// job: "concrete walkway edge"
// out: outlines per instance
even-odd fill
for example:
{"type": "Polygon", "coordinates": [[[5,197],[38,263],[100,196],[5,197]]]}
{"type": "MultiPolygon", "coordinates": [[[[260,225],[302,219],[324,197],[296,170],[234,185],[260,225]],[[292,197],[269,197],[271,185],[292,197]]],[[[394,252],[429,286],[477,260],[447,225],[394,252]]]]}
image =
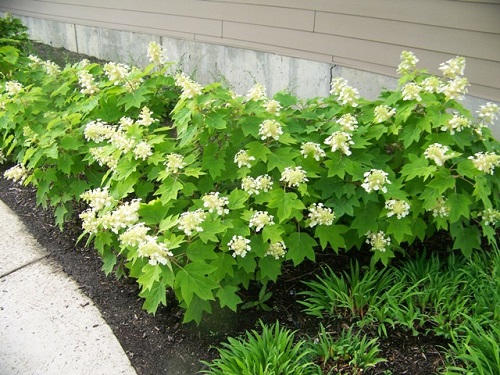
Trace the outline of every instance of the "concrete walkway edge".
{"type": "Polygon", "coordinates": [[[137,375],[128,358],[111,330],[92,301],[81,292],[77,283],[68,276],[48,257],[48,253],[42,247],[31,235],[13,212],[0,200],[0,375],[23,375],[27,374],[46,375],[50,374],[87,375],[114,374],[137,375]]]}

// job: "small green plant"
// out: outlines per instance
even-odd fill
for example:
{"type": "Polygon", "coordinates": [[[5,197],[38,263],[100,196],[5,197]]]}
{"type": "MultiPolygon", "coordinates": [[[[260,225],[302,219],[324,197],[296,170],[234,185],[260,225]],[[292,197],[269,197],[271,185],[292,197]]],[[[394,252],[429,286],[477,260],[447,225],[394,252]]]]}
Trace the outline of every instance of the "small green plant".
{"type": "Polygon", "coordinates": [[[300,294],[306,296],[304,301],[299,302],[306,307],[305,311],[309,314],[320,317],[327,315],[343,318],[354,318],[363,319],[371,308],[384,304],[385,297],[387,289],[394,283],[394,279],[389,269],[380,271],[372,267],[361,274],[359,264],[356,262],[350,266],[350,273],[346,272],[342,275],[338,276],[329,268],[323,270],[323,275],[317,276],[316,280],[309,282],[305,282],[309,289],[300,294]]]}
{"type": "Polygon", "coordinates": [[[231,338],[218,349],[220,357],[211,362],[203,362],[209,369],[201,372],[205,374],[218,375],[235,374],[233,375],[270,375],[283,374],[306,375],[321,374],[318,367],[310,361],[311,352],[307,347],[305,341],[301,340],[295,342],[295,333],[282,327],[277,323],[270,327],[261,323],[262,332],[253,331],[246,333],[246,337],[239,339],[231,338]]]}
{"type": "Polygon", "coordinates": [[[469,326],[466,330],[465,336],[455,340],[451,350],[453,357],[449,364],[443,372],[443,374],[450,375],[466,374],[489,375],[500,375],[500,324],[498,322],[486,328],[477,323],[474,318],[470,318],[469,326]],[[458,361],[462,366],[452,365],[458,361]]]}
{"type": "Polygon", "coordinates": [[[340,335],[331,335],[321,324],[319,335],[310,344],[316,360],[320,363],[323,374],[359,374],[363,373],[368,369],[386,360],[380,356],[380,349],[376,338],[368,339],[366,335],[361,336],[361,334],[350,329],[342,331],[340,335]]]}
{"type": "Polygon", "coordinates": [[[264,284],[259,292],[257,301],[249,301],[245,303],[241,306],[242,309],[246,309],[255,308],[260,309],[266,311],[270,311],[273,309],[265,303],[272,297],[272,293],[268,291],[267,290],[267,286],[268,285],[264,284]]]}

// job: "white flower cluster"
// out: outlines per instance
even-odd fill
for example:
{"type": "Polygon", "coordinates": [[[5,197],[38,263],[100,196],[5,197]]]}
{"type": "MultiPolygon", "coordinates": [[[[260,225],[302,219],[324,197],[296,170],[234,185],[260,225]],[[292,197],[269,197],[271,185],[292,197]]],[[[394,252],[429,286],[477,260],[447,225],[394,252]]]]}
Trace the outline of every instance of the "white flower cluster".
{"type": "Polygon", "coordinates": [[[97,120],[89,122],[85,127],[84,132],[84,136],[87,141],[93,141],[97,143],[103,142],[104,140],[108,140],[112,138],[112,134],[115,132],[114,127],[99,119],[97,120]]]}
{"type": "Polygon", "coordinates": [[[280,123],[274,120],[265,120],[260,124],[259,129],[259,135],[261,136],[261,140],[264,140],[268,138],[271,138],[275,140],[278,140],[279,138],[283,133],[280,123]]]}
{"type": "Polygon", "coordinates": [[[258,232],[265,226],[268,225],[273,225],[274,223],[273,218],[274,220],[274,216],[269,214],[267,211],[256,211],[252,216],[249,222],[249,226],[250,228],[255,227],[255,231],[258,232]]]}
{"type": "Polygon", "coordinates": [[[481,214],[484,225],[488,225],[495,226],[500,219],[500,211],[491,208],[487,208],[489,209],[484,210],[481,214]]]}
{"type": "Polygon", "coordinates": [[[118,164],[119,159],[120,155],[115,152],[111,152],[104,147],[95,147],[88,149],[93,158],[97,161],[100,166],[107,166],[110,170],[115,170],[118,164]]]}
{"type": "Polygon", "coordinates": [[[132,118],[125,116],[124,116],[120,118],[119,123],[119,127],[121,131],[127,132],[135,123],[135,122],[132,118]]]}
{"type": "Polygon", "coordinates": [[[438,90],[444,94],[447,100],[462,100],[464,95],[467,93],[467,87],[469,83],[466,77],[462,77],[464,73],[465,67],[465,58],[456,56],[458,57],[449,60],[444,63],[440,64],[439,68],[442,72],[443,76],[449,80],[446,84],[442,84],[438,90]]]}
{"type": "Polygon", "coordinates": [[[448,146],[443,145],[439,143],[434,143],[428,147],[424,152],[425,159],[433,160],[438,166],[443,166],[447,159],[448,160],[456,155],[453,153],[446,155],[446,153],[450,150],[448,146]]]}
{"type": "Polygon", "coordinates": [[[397,73],[400,75],[406,74],[416,69],[416,64],[418,63],[419,59],[415,56],[413,52],[409,51],[402,51],[400,58],[401,61],[397,69],[397,73]]]}
{"type": "Polygon", "coordinates": [[[186,166],[186,164],[182,155],[174,153],[170,154],[166,156],[167,161],[165,163],[166,167],[166,171],[169,173],[176,174],[182,169],[186,166]]]}
{"type": "Polygon", "coordinates": [[[110,206],[113,202],[113,198],[109,195],[109,191],[107,187],[103,188],[98,188],[91,190],[89,190],[81,194],[79,197],[89,204],[90,207],[96,211],[99,211],[105,208],[110,206]]]}
{"type": "Polygon", "coordinates": [[[336,122],[342,126],[341,130],[347,132],[351,132],[356,130],[358,126],[357,125],[358,123],[356,117],[351,114],[343,114],[336,122]]]}
{"type": "Polygon", "coordinates": [[[325,157],[326,154],[324,150],[321,149],[321,145],[313,142],[306,142],[301,145],[301,154],[306,158],[311,155],[313,156],[313,157],[316,161],[320,161],[320,159],[325,157]]]}
{"type": "Polygon", "coordinates": [[[358,90],[348,85],[348,81],[340,77],[332,79],[331,86],[330,94],[337,96],[341,104],[346,105],[353,107],[358,107],[358,101],[360,97],[358,90]]]}
{"type": "Polygon", "coordinates": [[[395,215],[396,215],[398,219],[401,219],[405,217],[409,214],[410,206],[407,202],[403,200],[392,199],[385,202],[385,208],[388,210],[387,217],[391,217],[395,215]]]}
{"type": "Polygon", "coordinates": [[[92,95],[96,94],[100,92],[100,90],[97,85],[93,76],[89,71],[85,70],[82,70],[78,72],[79,85],[83,88],[79,91],[83,94],[88,95],[92,95]]]}
{"type": "Polygon", "coordinates": [[[464,96],[468,91],[467,87],[469,86],[469,82],[467,78],[463,77],[457,77],[452,80],[448,81],[447,85],[442,85],[440,88],[440,92],[444,93],[446,100],[462,100],[464,96]]]}
{"type": "Polygon", "coordinates": [[[125,64],[119,63],[110,62],[105,64],[103,68],[108,79],[115,85],[121,85],[125,83],[131,71],[129,66],[125,64]]]}
{"type": "Polygon", "coordinates": [[[250,245],[250,240],[242,236],[238,236],[234,235],[228,244],[229,249],[235,252],[231,255],[234,257],[239,256],[243,258],[251,249],[250,245]]]}
{"type": "Polygon", "coordinates": [[[449,131],[451,135],[454,135],[456,131],[457,132],[461,132],[464,128],[468,128],[471,124],[470,120],[463,116],[459,116],[456,114],[454,114],[452,119],[449,120],[447,124],[443,125],[441,128],[442,131],[449,131]]]}
{"type": "Polygon", "coordinates": [[[22,184],[27,177],[28,173],[27,169],[22,165],[21,164],[17,164],[4,172],[4,177],[9,180],[11,180],[20,184],[22,184]]]}
{"type": "Polygon", "coordinates": [[[293,167],[286,167],[284,171],[281,174],[280,181],[283,181],[287,187],[298,187],[301,183],[309,182],[306,176],[306,172],[303,170],[301,166],[293,167]]]}
{"type": "Polygon", "coordinates": [[[386,105],[378,105],[374,110],[375,119],[375,123],[380,123],[384,122],[388,120],[395,115],[396,111],[397,110],[386,105]]]}
{"type": "Polygon", "coordinates": [[[168,57],[167,57],[165,49],[160,45],[154,42],[150,42],[148,46],[147,54],[149,58],[149,61],[159,66],[165,64],[167,61],[168,57]]]}
{"type": "Polygon", "coordinates": [[[145,141],[140,141],[135,147],[133,151],[134,156],[135,160],[145,160],[149,157],[152,156],[153,152],[152,146],[150,145],[145,141]]]}
{"type": "Polygon", "coordinates": [[[418,102],[422,101],[422,99],[420,95],[421,90],[422,92],[422,87],[414,82],[410,82],[410,83],[405,84],[402,90],[403,100],[407,101],[414,100],[418,101],[418,102]]]}
{"type": "Polygon", "coordinates": [[[440,88],[442,83],[440,79],[435,76],[431,76],[424,79],[421,84],[422,85],[423,91],[430,93],[436,93],[440,92],[440,88]]]}
{"type": "Polygon", "coordinates": [[[42,62],[42,64],[45,70],[47,75],[56,76],[61,71],[58,65],[51,61],[47,60],[47,61],[42,62]]]}
{"type": "Polygon", "coordinates": [[[226,197],[219,197],[219,192],[212,192],[207,194],[202,197],[203,205],[206,209],[207,208],[209,213],[215,212],[219,215],[229,214],[229,209],[225,208],[229,203],[229,199],[226,197]]]}
{"type": "Polygon", "coordinates": [[[42,65],[43,61],[37,56],[33,55],[29,55],[28,58],[31,62],[29,64],[30,67],[33,67],[38,65],[42,65]]]}
{"type": "Polygon", "coordinates": [[[139,120],[136,121],[137,124],[145,126],[148,126],[159,120],[152,118],[153,113],[147,106],[143,107],[140,114],[139,115],[139,120]]]}
{"type": "Polygon", "coordinates": [[[386,234],[382,231],[377,232],[379,233],[375,233],[369,232],[367,234],[367,238],[366,243],[372,246],[372,249],[377,251],[384,252],[386,251],[388,246],[390,246],[391,242],[391,241],[390,237],[385,235],[386,234]]]}
{"type": "Polygon", "coordinates": [[[191,236],[194,231],[200,232],[204,231],[201,225],[206,218],[207,214],[202,209],[198,209],[194,211],[183,212],[180,216],[177,223],[179,230],[182,230],[187,236],[191,236]]]}
{"type": "Polygon", "coordinates": [[[158,242],[158,238],[155,236],[148,235],[149,229],[145,224],[141,222],[131,226],[118,237],[122,246],[137,247],[138,255],[141,257],[149,258],[149,264],[154,265],[160,263],[164,265],[168,264],[168,257],[173,256],[173,253],[169,251],[166,245],[158,242]]]}
{"type": "Polygon", "coordinates": [[[136,223],[139,219],[138,213],[137,213],[140,206],[140,199],[135,199],[119,206],[114,210],[110,212],[104,214],[101,219],[101,223],[102,227],[106,230],[110,230],[115,233],[119,233],[119,230],[124,229],[136,223]]]}
{"type": "Polygon", "coordinates": [[[241,150],[236,153],[234,157],[234,162],[238,165],[238,169],[244,166],[250,168],[251,166],[251,161],[255,161],[255,157],[248,155],[248,154],[245,150],[241,150]]]}
{"type": "Polygon", "coordinates": [[[23,89],[23,85],[17,81],[13,80],[15,81],[7,81],[4,86],[6,92],[9,97],[12,97],[16,95],[22,91],[23,89]]]}
{"type": "Polygon", "coordinates": [[[134,247],[145,241],[148,234],[150,228],[146,227],[144,223],[140,222],[131,226],[124,232],[119,236],[119,240],[122,245],[134,247]]]}
{"type": "Polygon", "coordinates": [[[344,154],[348,156],[352,154],[349,146],[354,144],[354,143],[350,134],[346,132],[340,131],[336,131],[323,142],[327,145],[331,146],[333,152],[340,150],[344,154]]]}
{"type": "Polygon", "coordinates": [[[143,241],[138,244],[138,255],[141,257],[145,257],[149,258],[149,264],[155,266],[159,263],[165,265],[169,263],[168,257],[174,256],[173,254],[167,247],[165,243],[158,242],[158,238],[155,236],[147,235],[143,241]]]}
{"type": "Polygon", "coordinates": [[[335,215],[332,209],[327,207],[324,207],[323,203],[314,203],[308,208],[309,212],[308,216],[310,220],[309,227],[313,227],[317,225],[323,225],[328,226],[332,225],[335,218],[335,215]]]}
{"type": "Polygon", "coordinates": [[[365,191],[369,193],[372,191],[377,191],[379,190],[385,193],[387,192],[387,187],[384,185],[391,184],[391,181],[387,178],[388,174],[382,170],[375,169],[371,169],[370,171],[364,173],[364,181],[361,185],[365,190],[365,191]]]}
{"type": "Polygon", "coordinates": [[[182,88],[181,98],[186,98],[191,99],[196,96],[200,95],[202,92],[202,86],[190,78],[184,73],[180,73],[175,76],[175,82],[176,86],[178,86],[182,88]]]}
{"type": "Polygon", "coordinates": [[[255,100],[253,101],[263,100],[267,99],[266,93],[266,89],[262,84],[258,83],[256,83],[248,92],[246,96],[247,100],[255,100]]]}
{"type": "Polygon", "coordinates": [[[429,211],[432,211],[432,215],[435,217],[439,217],[443,218],[448,217],[450,212],[450,208],[447,204],[447,202],[445,198],[444,197],[440,197],[436,202],[435,206],[429,211]]]}
{"type": "MultiPolygon", "coordinates": [[[[135,199],[118,206],[115,210],[109,212],[105,212],[99,217],[99,210],[93,207],[81,213],[79,216],[82,220],[82,225],[83,229],[90,233],[96,233],[101,228],[117,233],[121,230],[129,227],[135,224],[139,220],[138,211],[140,204],[140,199],[135,199]]],[[[93,192],[89,193],[90,201],[96,205],[100,209],[108,206],[102,202],[105,199],[103,197],[97,198],[101,193],[93,192]],[[95,195],[95,197],[90,196],[95,195]]]]}
{"type": "Polygon", "coordinates": [[[270,244],[270,245],[265,254],[266,255],[273,256],[276,260],[285,256],[286,254],[286,247],[283,241],[281,241],[274,243],[270,244]]]}
{"type": "Polygon", "coordinates": [[[500,166],[500,155],[493,152],[489,152],[483,153],[484,152],[479,152],[470,157],[469,155],[468,159],[472,160],[475,167],[480,171],[493,175],[496,166],[500,166]]]}
{"type": "Polygon", "coordinates": [[[269,175],[265,174],[257,177],[255,179],[249,176],[243,177],[241,188],[250,195],[254,194],[257,195],[261,192],[267,192],[271,189],[273,185],[273,181],[269,175]]]}
{"type": "Polygon", "coordinates": [[[272,114],[277,115],[281,112],[280,111],[282,108],[281,104],[279,102],[275,100],[268,100],[268,101],[264,103],[264,107],[268,113],[272,114]]]}
{"type": "Polygon", "coordinates": [[[463,76],[465,68],[465,58],[458,56],[457,57],[440,64],[439,70],[442,72],[443,76],[449,79],[454,79],[458,76],[463,76]]]}
{"type": "Polygon", "coordinates": [[[483,121],[488,124],[493,124],[496,119],[498,118],[497,115],[500,111],[500,110],[499,106],[493,103],[489,102],[484,105],[481,105],[479,109],[479,110],[475,112],[478,113],[478,117],[483,121]]]}

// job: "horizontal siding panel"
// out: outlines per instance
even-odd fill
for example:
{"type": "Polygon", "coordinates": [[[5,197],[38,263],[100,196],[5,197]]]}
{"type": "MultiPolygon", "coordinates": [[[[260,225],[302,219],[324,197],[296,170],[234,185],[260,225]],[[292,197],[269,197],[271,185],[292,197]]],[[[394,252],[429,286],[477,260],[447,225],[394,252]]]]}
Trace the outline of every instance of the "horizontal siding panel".
{"type": "Polygon", "coordinates": [[[201,0],[152,0],[145,2],[139,2],[136,0],[108,0],[104,1],[100,0],[86,0],[84,4],[79,0],[56,0],[54,1],[40,1],[44,3],[69,4],[74,5],[82,5],[93,8],[97,11],[102,8],[105,9],[116,9],[127,10],[138,12],[173,15],[178,16],[218,20],[223,20],[253,24],[312,31],[313,31],[315,11],[309,10],[286,8],[279,8],[271,6],[247,4],[220,3],[201,0]]]}
{"type": "MultiPolygon", "coordinates": [[[[238,40],[263,44],[262,40],[269,46],[274,46],[329,55],[333,56],[333,62],[340,58],[396,68],[399,63],[399,58],[401,51],[407,49],[405,46],[380,43],[330,35],[288,30],[288,31],[261,26],[243,26],[239,24],[229,23],[224,23],[224,30],[223,37],[238,40]]],[[[480,68],[475,72],[468,74],[468,78],[473,82],[500,88],[500,76],[490,74],[498,70],[491,69],[491,67],[500,67],[500,63],[491,62],[490,65],[486,60],[483,64],[491,66],[483,74],[479,75],[480,68]]],[[[454,56],[442,53],[433,53],[429,51],[418,49],[413,49],[423,63],[423,67],[436,66],[454,56]],[[425,56],[435,56],[431,64],[425,63],[425,56]]],[[[474,59],[478,64],[481,60],[474,59]]]]}
{"type": "Polygon", "coordinates": [[[271,6],[297,8],[352,15],[400,21],[468,30],[496,33],[500,33],[500,3],[474,3],[443,0],[421,0],[417,1],[401,0],[274,0],[204,0],[211,2],[255,4],[263,4],[271,6]]]}
{"type": "Polygon", "coordinates": [[[500,34],[483,33],[403,22],[377,19],[330,13],[318,12],[316,17],[315,32],[355,38],[373,41],[406,46],[410,48],[416,48],[432,50],[469,57],[483,58],[489,60],[500,61],[500,34]]]}
{"type": "Polygon", "coordinates": [[[53,3],[27,0],[2,0],[1,6],[5,9],[11,9],[13,12],[18,11],[25,15],[29,15],[40,18],[55,19],[65,22],[69,21],[86,25],[94,25],[98,23],[102,25],[110,24],[119,25],[128,30],[126,26],[142,28],[143,30],[147,28],[161,30],[188,33],[198,33],[213,36],[221,36],[221,31],[222,21],[190,17],[177,16],[121,10],[103,8],[98,11],[90,7],[78,5],[65,5],[53,3]]]}
{"type": "Polygon", "coordinates": [[[221,44],[232,47],[243,48],[272,53],[309,60],[331,64],[333,62],[331,55],[316,53],[289,48],[282,47],[263,44],[258,42],[253,42],[227,38],[216,38],[207,36],[197,35],[195,38],[196,41],[214,44],[221,44]]]}

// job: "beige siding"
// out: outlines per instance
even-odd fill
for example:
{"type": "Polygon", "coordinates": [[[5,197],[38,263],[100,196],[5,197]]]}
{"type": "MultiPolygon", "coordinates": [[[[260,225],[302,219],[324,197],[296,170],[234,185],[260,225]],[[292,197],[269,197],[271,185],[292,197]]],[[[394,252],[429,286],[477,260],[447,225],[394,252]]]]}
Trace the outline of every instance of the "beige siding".
{"type": "Polygon", "coordinates": [[[439,63],[457,55],[466,56],[468,63],[466,75],[473,84],[470,94],[500,102],[500,0],[254,0],[151,0],[147,1],[127,0],[0,0],[0,11],[9,11],[15,14],[83,25],[146,33],[264,51],[313,60],[389,75],[394,75],[401,51],[405,49],[413,50],[421,60],[421,65],[436,73],[439,63]]]}

